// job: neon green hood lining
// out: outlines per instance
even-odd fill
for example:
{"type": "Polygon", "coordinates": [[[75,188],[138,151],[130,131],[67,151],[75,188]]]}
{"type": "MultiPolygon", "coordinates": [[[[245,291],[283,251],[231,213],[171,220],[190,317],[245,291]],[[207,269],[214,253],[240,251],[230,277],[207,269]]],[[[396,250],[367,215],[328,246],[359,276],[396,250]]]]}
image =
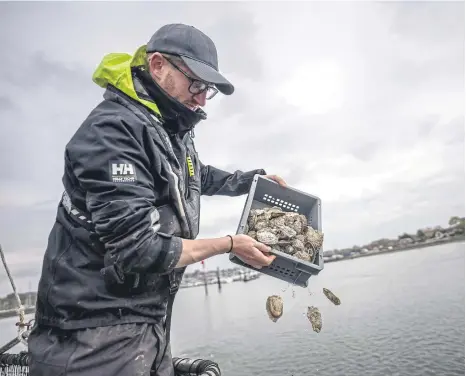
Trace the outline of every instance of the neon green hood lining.
{"type": "Polygon", "coordinates": [[[98,85],[104,88],[109,84],[114,86],[132,98],[136,100],[158,114],[161,114],[156,104],[153,102],[145,100],[139,97],[135,91],[131,73],[132,67],[141,66],[146,66],[146,45],[143,46],[139,47],[134,56],[124,53],[111,53],[104,56],[101,62],[95,71],[92,77],[93,81],[98,85]]]}

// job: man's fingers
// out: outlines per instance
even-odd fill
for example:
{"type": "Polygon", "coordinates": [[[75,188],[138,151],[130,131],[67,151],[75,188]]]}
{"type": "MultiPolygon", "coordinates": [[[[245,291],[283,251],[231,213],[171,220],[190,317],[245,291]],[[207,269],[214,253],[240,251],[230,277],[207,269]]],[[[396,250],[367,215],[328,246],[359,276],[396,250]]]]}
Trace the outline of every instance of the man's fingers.
{"type": "Polygon", "coordinates": [[[255,247],[256,248],[260,251],[264,253],[269,253],[271,250],[272,249],[268,246],[260,242],[256,242],[255,247]]]}
{"type": "Polygon", "coordinates": [[[276,259],[276,255],[267,255],[266,258],[267,258],[269,263],[268,265],[269,265],[276,259]]]}
{"type": "Polygon", "coordinates": [[[255,249],[258,251],[257,254],[256,261],[258,261],[264,266],[268,266],[275,260],[276,256],[274,255],[266,255],[263,253],[257,248],[255,249]]]}
{"type": "Polygon", "coordinates": [[[278,176],[276,176],[276,180],[279,184],[280,185],[284,187],[288,186],[287,185],[284,179],[278,176]]]}
{"type": "Polygon", "coordinates": [[[266,175],[266,177],[272,180],[277,182],[280,185],[284,187],[288,186],[287,185],[283,178],[277,175],[266,175]]]}

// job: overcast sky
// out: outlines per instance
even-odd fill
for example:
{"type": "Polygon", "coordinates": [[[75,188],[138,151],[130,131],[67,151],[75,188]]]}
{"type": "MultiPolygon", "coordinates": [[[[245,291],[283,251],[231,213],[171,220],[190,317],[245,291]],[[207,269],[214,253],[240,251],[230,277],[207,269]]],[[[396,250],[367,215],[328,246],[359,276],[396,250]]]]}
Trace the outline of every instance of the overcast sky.
{"type": "MultiPolygon", "coordinates": [[[[64,146],[83,120],[102,97],[103,90],[92,82],[91,75],[104,55],[111,52],[132,53],[149,39],[152,33],[165,23],[182,22],[197,26],[213,39],[218,48],[220,68],[235,85],[236,91],[232,97],[218,96],[205,107],[210,117],[196,128],[196,146],[203,162],[228,170],[261,168],[283,176],[290,185],[321,197],[326,250],[364,244],[381,237],[392,237],[427,226],[446,225],[451,215],[464,215],[464,5],[460,2],[412,2],[401,3],[346,2],[252,3],[94,3],[88,2],[0,3],[0,128],[0,158],[2,165],[0,184],[0,238],[19,289],[36,288],[44,251],[62,190],[63,156],[64,146]]],[[[203,198],[200,237],[220,236],[235,232],[246,196],[238,198],[203,198]]],[[[226,255],[207,260],[208,268],[231,266],[226,255]]],[[[0,296],[11,292],[2,269],[0,275],[0,296]]]]}

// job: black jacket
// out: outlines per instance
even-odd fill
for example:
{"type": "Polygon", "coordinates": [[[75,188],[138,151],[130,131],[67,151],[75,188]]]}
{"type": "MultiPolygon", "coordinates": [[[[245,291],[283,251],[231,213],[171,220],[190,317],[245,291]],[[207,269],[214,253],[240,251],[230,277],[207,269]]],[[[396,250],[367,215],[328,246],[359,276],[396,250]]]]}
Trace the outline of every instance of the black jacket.
{"type": "Polygon", "coordinates": [[[181,238],[194,239],[199,233],[200,195],[215,195],[236,196],[248,193],[254,174],[266,174],[260,169],[247,172],[236,171],[232,174],[201,163],[198,157],[189,128],[167,133],[163,118],[126,90],[109,81],[105,86],[104,100],[89,115],[66,146],[63,182],[65,192],[57,210],[57,216],[48,240],[38,292],[36,323],[55,326],[64,329],[73,329],[132,322],[156,322],[166,314],[170,291],[175,294],[186,268],[174,269],[180,257],[182,246],[181,238]]]}

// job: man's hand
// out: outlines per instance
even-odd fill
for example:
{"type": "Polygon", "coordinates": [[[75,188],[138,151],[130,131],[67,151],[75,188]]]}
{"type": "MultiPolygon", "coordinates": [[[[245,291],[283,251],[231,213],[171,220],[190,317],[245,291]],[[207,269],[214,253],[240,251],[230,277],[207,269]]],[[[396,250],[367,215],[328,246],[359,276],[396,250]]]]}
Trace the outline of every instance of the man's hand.
{"type": "Polygon", "coordinates": [[[281,186],[286,187],[287,185],[284,179],[277,175],[265,175],[264,177],[274,181],[278,183],[281,186]]]}
{"type": "Polygon", "coordinates": [[[240,258],[244,262],[256,268],[260,268],[263,266],[268,266],[275,260],[276,255],[269,255],[270,247],[262,243],[255,240],[251,237],[243,234],[233,235],[233,246],[231,252],[240,258]]]}

